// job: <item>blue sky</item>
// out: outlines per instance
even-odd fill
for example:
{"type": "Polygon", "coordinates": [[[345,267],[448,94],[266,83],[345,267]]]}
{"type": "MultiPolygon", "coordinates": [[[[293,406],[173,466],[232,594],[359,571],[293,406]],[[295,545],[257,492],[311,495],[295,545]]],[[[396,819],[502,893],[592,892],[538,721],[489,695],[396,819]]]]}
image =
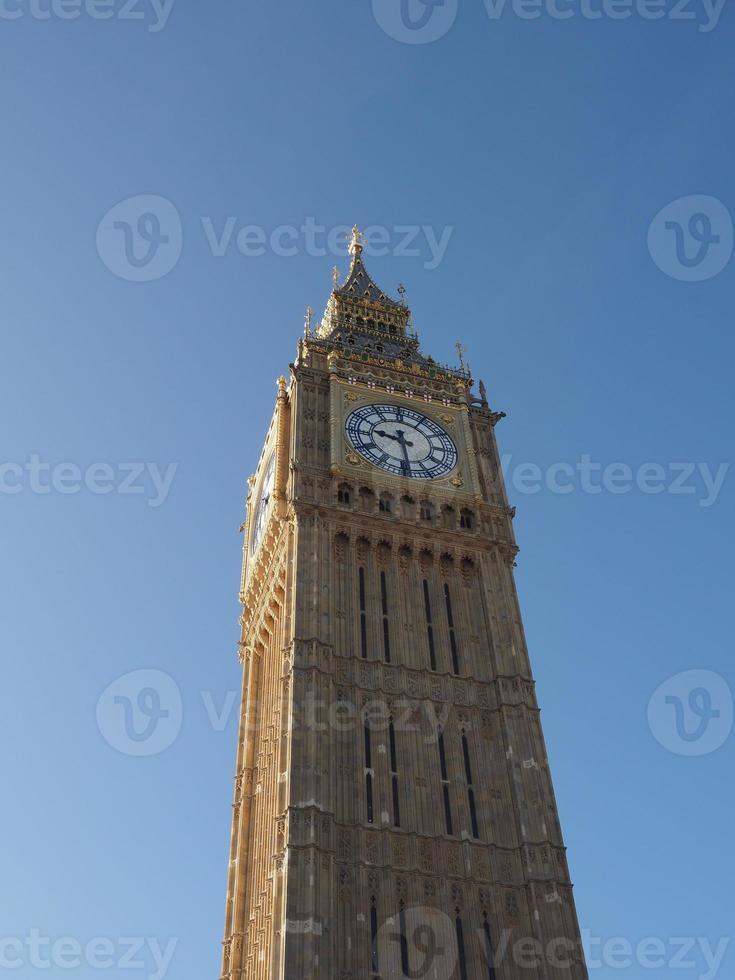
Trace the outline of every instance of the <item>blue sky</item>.
{"type": "MultiPolygon", "coordinates": [[[[710,976],[699,944],[676,969],[677,936],[717,943],[731,935],[733,748],[727,697],[732,688],[732,472],[711,492],[706,481],[732,459],[733,387],[731,216],[735,211],[731,114],[733,11],[725,8],[714,26],[703,1],[649,21],[646,6],[560,3],[573,16],[559,21],[550,6],[506,8],[495,20],[479,0],[426,12],[455,22],[431,44],[398,27],[396,2],[251,4],[178,0],[166,12],[141,0],[130,20],[121,7],[56,7],[6,0],[0,7],[3,325],[0,359],[4,650],[1,935],[22,943],[4,950],[24,979],[40,973],[30,936],[111,941],[63,971],[60,952],[44,975],[99,976],[96,961],[111,962],[108,975],[155,976],[150,944],[124,968],[124,937],[177,941],[166,975],[173,979],[219,975],[236,729],[238,583],[246,477],[253,471],[274,403],[276,378],[293,358],[307,303],[321,313],[339,257],[308,243],[302,226],[377,225],[389,245],[367,265],[385,290],[404,282],[425,351],[451,362],[460,339],[495,408],[509,413],[498,428],[521,549],[517,578],[582,927],[602,940],[657,937],[664,949],[658,970],[610,953],[592,977],[710,976]],[[144,758],[115,750],[97,701],[115,679],[139,669],[166,672],[182,698],[181,731],[166,750],[144,758]],[[112,206],[142,194],[166,199],[165,224],[140,226],[173,260],[166,276],[136,282],[113,222],[131,223],[137,203],[107,219],[112,206]],[[674,710],[694,693],[694,712],[721,711],[699,743],[680,737],[698,726],[693,714],[677,729],[674,710]],[[237,234],[248,225],[247,251],[264,238],[260,256],[238,251],[237,234]],[[429,236],[448,242],[438,262],[429,236]],[[553,493],[550,472],[571,491],[553,493]],[[211,246],[231,226],[228,247],[211,246]]],[[[730,949],[715,976],[731,975],[735,954],[730,949]]]]}

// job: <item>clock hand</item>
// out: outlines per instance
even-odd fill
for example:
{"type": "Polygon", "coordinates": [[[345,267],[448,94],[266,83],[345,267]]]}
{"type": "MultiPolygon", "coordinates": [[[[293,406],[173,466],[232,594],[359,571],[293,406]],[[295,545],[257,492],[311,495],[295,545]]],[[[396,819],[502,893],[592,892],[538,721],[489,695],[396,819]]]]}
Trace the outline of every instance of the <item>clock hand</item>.
{"type": "Polygon", "coordinates": [[[405,445],[413,448],[414,443],[405,439],[405,435],[403,430],[396,430],[397,439],[401,445],[405,445]]]}
{"type": "Polygon", "coordinates": [[[396,436],[383,430],[375,430],[377,435],[396,441],[401,445],[412,447],[414,444],[410,441],[405,440],[404,431],[402,430],[397,430],[396,436]]]}
{"type": "Polygon", "coordinates": [[[394,441],[399,441],[397,436],[388,433],[384,430],[376,430],[376,434],[382,437],[386,437],[394,441]]]}
{"type": "Polygon", "coordinates": [[[404,464],[402,468],[406,474],[410,474],[411,462],[408,455],[408,446],[414,446],[412,442],[405,440],[404,430],[397,430],[397,440],[401,448],[404,459],[404,464]]]}

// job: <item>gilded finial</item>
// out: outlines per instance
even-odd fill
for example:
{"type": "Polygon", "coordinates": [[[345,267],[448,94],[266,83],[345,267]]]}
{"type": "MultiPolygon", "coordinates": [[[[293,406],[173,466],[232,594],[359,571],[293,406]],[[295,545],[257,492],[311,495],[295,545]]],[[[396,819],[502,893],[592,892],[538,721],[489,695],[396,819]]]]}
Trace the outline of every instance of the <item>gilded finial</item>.
{"type": "Polygon", "coordinates": [[[363,248],[363,237],[356,224],[354,225],[352,231],[352,238],[349,247],[349,251],[351,255],[359,254],[363,248]]]}

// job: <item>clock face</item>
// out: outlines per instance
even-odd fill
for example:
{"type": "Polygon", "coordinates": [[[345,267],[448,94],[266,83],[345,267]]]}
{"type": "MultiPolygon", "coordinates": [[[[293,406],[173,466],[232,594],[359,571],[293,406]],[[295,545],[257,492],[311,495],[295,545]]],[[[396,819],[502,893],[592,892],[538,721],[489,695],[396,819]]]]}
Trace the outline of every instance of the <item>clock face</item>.
{"type": "Polygon", "coordinates": [[[345,421],[346,436],[355,450],[368,461],[390,473],[409,478],[430,480],[444,476],[456,466],[458,459],[457,449],[452,439],[438,424],[428,417],[414,410],[395,405],[378,404],[363,406],[352,412],[345,421]]]}
{"type": "Polygon", "coordinates": [[[265,525],[275,476],[275,451],[271,456],[268,465],[261,487],[260,493],[254,517],[254,527],[251,542],[251,553],[255,553],[259,545],[265,525]]]}

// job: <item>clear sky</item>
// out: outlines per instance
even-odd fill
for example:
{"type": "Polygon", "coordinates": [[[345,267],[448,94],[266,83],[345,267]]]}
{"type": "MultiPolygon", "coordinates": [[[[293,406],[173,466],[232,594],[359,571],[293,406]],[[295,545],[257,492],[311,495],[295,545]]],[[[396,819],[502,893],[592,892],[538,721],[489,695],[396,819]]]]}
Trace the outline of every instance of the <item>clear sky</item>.
{"type": "Polygon", "coordinates": [[[733,460],[732,216],[735,212],[732,106],[735,11],[696,0],[687,4],[566,0],[534,6],[448,0],[436,9],[399,1],[242,3],[184,0],[162,5],[1,0],[0,23],[2,346],[0,350],[3,679],[3,779],[0,935],[11,976],[110,976],[196,980],[219,975],[239,689],[237,604],[246,477],[254,470],[274,403],[276,377],[288,369],[309,303],[319,316],[330,290],[335,246],[342,225],[375,226],[370,270],[385,290],[404,282],[424,348],[440,361],[456,361],[457,339],[495,408],[509,413],[498,428],[521,549],[517,577],[581,923],[594,940],[623,939],[592,977],[732,977],[735,951],[709,972],[704,947],[732,934],[733,686],[732,543],[735,473],[717,469],[733,460]],[[143,699],[142,711],[167,710],[172,745],[118,744],[110,719],[146,674],[111,683],[137,670],[162,671],[173,679],[164,705],[143,699]],[[173,940],[173,959],[157,973],[154,949],[173,940]],[[125,937],[142,937],[143,951],[125,953],[125,937]],[[634,948],[646,936],[659,940],[646,954],[634,948]]]}

